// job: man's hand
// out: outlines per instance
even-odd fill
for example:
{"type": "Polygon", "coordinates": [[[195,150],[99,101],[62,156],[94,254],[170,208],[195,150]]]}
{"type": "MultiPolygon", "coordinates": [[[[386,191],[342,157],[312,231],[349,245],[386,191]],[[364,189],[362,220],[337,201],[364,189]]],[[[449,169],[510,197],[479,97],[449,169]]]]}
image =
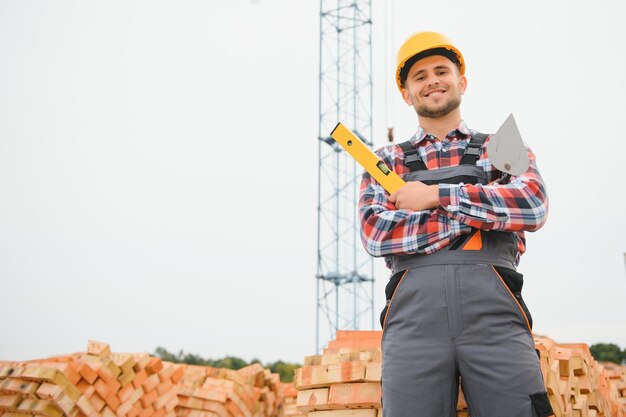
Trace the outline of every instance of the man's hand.
{"type": "Polygon", "coordinates": [[[439,189],[438,185],[427,185],[418,181],[413,182],[409,182],[397,191],[389,196],[388,201],[395,205],[397,209],[403,209],[415,211],[420,211],[429,209],[433,209],[439,206],[439,189]]]}

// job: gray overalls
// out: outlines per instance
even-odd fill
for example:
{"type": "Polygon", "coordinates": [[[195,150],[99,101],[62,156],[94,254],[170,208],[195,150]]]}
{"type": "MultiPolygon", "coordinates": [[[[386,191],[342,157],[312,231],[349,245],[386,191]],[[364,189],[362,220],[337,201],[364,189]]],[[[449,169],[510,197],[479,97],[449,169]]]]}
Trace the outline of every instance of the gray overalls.
{"type": "MultiPolygon", "coordinates": [[[[397,256],[392,259],[393,274],[386,288],[387,304],[381,315],[383,330],[382,349],[383,353],[382,384],[384,417],[456,417],[459,377],[471,417],[546,417],[552,415],[531,331],[532,321],[521,295],[523,277],[514,269],[517,246],[514,234],[507,232],[473,230],[473,234],[460,236],[450,245],[432,254],[397,256]]],[[[469,143],[460,165],[428,171],[412,145],[400,144],[405,152],[405,162],[413,171],[404,177],[405,181],[421,181],[427,183],[458,183],[487,184],[486,174],[476,163],[486,136],[478,134],[469,143]]]]}

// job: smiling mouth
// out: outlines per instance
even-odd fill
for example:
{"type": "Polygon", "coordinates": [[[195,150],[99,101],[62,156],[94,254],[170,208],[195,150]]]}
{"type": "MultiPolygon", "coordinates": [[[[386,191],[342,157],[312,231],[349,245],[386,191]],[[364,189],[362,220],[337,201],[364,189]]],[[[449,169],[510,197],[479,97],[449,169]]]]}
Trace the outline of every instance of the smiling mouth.
{"type": "Polygon", "coordinates": [[[428,98],[429,97],[436,97],[441,95],[445,93],[445,91],[443,90],[434,90],[424,95],[424,97],[428,98]]]}

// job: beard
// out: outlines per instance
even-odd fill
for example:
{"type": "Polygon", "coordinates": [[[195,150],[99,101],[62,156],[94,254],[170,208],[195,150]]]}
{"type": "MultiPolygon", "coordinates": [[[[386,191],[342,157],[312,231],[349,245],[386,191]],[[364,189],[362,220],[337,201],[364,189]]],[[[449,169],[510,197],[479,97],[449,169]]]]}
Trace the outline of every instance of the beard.
{"type": "Polygon", "coordinates": [[[439,109],[430,109],[425,105],[419,105],[415,106],[415,110],[420,117],[433,118],[437,118],[442,117],[448,114],[459,107],[461,102],[461,98],[460,95],[450,99],[445,106],[439,109]]]}

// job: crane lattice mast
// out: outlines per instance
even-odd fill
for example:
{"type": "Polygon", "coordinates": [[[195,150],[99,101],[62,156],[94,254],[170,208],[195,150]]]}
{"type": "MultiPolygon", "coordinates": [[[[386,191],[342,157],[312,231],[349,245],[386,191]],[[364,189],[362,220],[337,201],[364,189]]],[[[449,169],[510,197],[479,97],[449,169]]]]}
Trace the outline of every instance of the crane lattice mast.
{"type": "Polygon", "coordinates": [[[357,134],[368,146],[372,147],[372,28],[370,0],[320,0],[319,126],[318,227],[316,350],[318,353],[328,341],[334,338],[336,331],[342,329],[374,329],[374,261],[364,250],[360,240],[358,212],[356,208],[362,169],[329,135],[338,122],[342,122],[357,134]]]}

